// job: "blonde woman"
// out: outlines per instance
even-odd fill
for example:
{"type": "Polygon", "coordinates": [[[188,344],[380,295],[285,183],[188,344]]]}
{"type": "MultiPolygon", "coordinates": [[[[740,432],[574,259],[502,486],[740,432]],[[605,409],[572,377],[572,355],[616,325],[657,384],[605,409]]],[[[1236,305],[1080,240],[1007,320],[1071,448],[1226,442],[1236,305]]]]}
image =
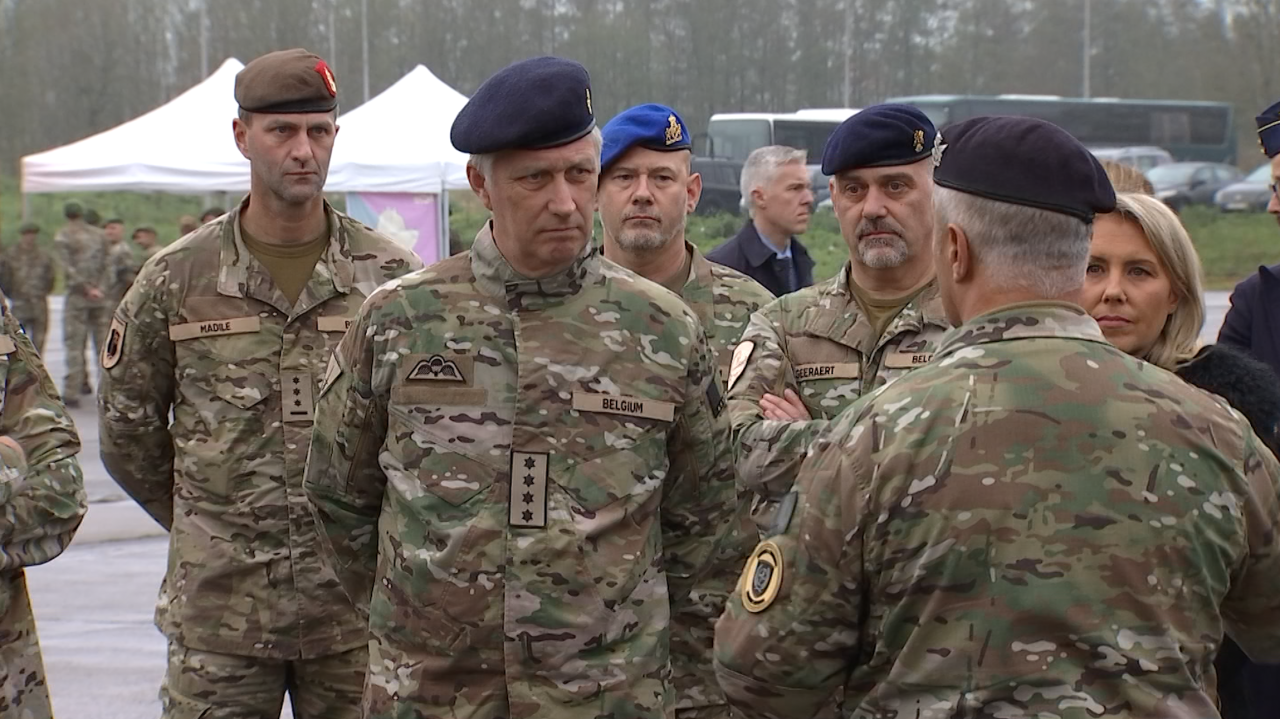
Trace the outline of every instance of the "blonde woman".
{"type": "Polygon", "coordinates": [[[1148,195],[1154,195],[1154,187],[1141,171],[1132,166],[1109,160],[1099,160],[1100,163],[1111,182],[1116,193],[1138,193],[1148,195]]]}
{"type": "MultiPolygon", "coordinates": [[[[1249,420],[1256,433],[1280,456],[1280,383],[1267,365],[1221,344],[1197,349],[1198,336],[1204,317],[1201,264],[1190,237],[1175,214],[1163,202],[1142,194],[1117,194],[1117,211],[1096,217],[1082,303],[1099,324],[1108,340],[1125,352],[1172,371],[1191,384],[1223,397],[1249,420]]],[[[1250,663],[1234,643],[1227,641],[1217,660],[1222,716],[1226,719],[1249,719],[1275,716],[1271,694],[1280,683],[1280,669],[1250,663]]]]}

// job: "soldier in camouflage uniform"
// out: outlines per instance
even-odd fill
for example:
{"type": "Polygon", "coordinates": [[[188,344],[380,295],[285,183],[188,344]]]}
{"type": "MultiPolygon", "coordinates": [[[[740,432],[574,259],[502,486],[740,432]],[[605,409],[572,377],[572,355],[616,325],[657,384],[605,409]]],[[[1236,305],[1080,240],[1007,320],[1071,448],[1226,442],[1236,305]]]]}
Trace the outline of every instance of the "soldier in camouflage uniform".
{"type": "Polygon", "coordinates": [[[135,229],[132,234],[131,238],[139,250],[143,264],[144,263],[162,249],[157,243],[157,234],[154,228],[147,226],[142,226],[135,229]]]}
{"type": "Polygon", "coordinates": [[[24,567],[42,564],[59,555],[69,544],[87,508],[81,471],[75,456],[80,448],[79,437],[34,347],[0,297],[0,386],[4,387],[0,399],[0,719],[51,719],[52,715],[35,624],[25,582],[24,567]]]}
{"type": "MultiPolygon", "coordinates": [[[[679,294],[699,318],[722,379],[727,376],[730,355],[751,314],[774,298],[767,289],[740,272],[708,261],[685,237],[686,216],[697,206],[701,190],[701,176],[690,171],[691,151],[690,135],[680,116],[670,107],[649,104],[630,108],[615,116],[603,129],[603,147],[598,198],[603,229],[605,257],[679,294]]],[[[727,717],[729,712],[710,665],[715,624],[756,537],[744,507],[731,538],[705,582],[697,586],[689,615],[673,617],[671,638],[672,684],[677,693],[676,716],[682,719],[727,717]]]]}
{"type": "Polygon", "coordinates": [[[10,300],[12,311],[38,353],[43,353],[48,324],[48,295],[52,292],[55,281],[55,267],[52,257],[36,243],[40,227],[33,223],[24,223],[20,228],[20,242],[5,252],[3,264],[3,276],[0,285],[10,300]]]}
{"type": "Polygon", "coordinates": [[[109,247],[107,260],[108,264],[106,295],[106,301],[112,312],[119,303],[136,276],[140,265],[131,246],[124,241],[124,224],[122,220],[112,219],[105,224],[104,233],[108,241],[109,247]]]}
{"type": "Polygon", "coordinates": [[[1085,148],[1055,125],[1027,118],[976,118],[946,128],[947,149],[937,173],[938,226],[934,255],[947,316],[959,325],[942,343],[933,362],[856,403],[831,423],[801,467],[795,516],[777,518],[782,531],[758,546],[717,629],[716,670],[731,703],[747,717],[808,717],[843,680],[848,717],[1045,717],[1079,719],[1102,717],[1216,718],[1213,660],[1227,630],[1256,661],[1280,662],[1280,465],[1229,404],[1109,345],[1094,321],[1073,302],[1083,284],[1093,213],[1113,210],[1116,199],[1103,170],[1085,148]]]}
{"type": "Polygon", "coordinates": [[[236,98],[243,112],[235,124],[237,145],[249,160],[254,177],[248,198],[236,209],[163,250],[145,265],[115,314],[106,351],[100,409],[102,458],[113,478],[170,533],[169,565],[156,611],[156,622],[170,641],[170,663],[162,694],[165,718],[178,719],[212,716],[278,716],[287,691],[297,719],[353,719],[358,716],[367,658],[367,627],[320,555],[313,517],[301,489],[313,418],[313,400],[330,355],[363,301],[378,285],[422,267],[416,256],[328,206],[321,194],[335,133],[336,86],[325,62],[301,49],[268,54],[247,65],[237,77],[236,98]]]}
{"type": "Polygon", "coordinates": [[[54,245],[63,270],[67,295],[63,315],[67,371],[64,387],[64,400],[67,407],[79,407],[78,395],[91,393],[85,356],[87,340],[91,336],[95,353],[101,351],[111,308],[107,308],[106,289],[108,285],[108,243],[102,231],[85,220],[82,208],[76,203],[68,203],[63,210],[68,223],[55,235],[54,245]]]}
{"type": "Polygon", "coordinates": [[[669,682],[669,621],[682,612],[728,530],[736,505],[732,470],[716,419],[723,409],[714,361],[698,319],[676,295],[601,257],[590,241],[600,154],[586,70],[572,61],[537,57],[502,70],[483,85],[454,121],[454,147],[473,154],[467,176],[493,217],[472,249],[382,288],[368,300],[337,352],[319,401],[306,486],[351,596],[369,600],[371,650],[364,716],[541,719],[670,717],[675,696],[669,682]]]}
{"type": "Polygon", "coordinates": [[[833,206],[852,259],[834,278],[780,298],[753,315],[733,355],[728,383],[728,397],[739,479],[759,495],[751,512],[761,531],[769,531],[776,502],[789,491],[809,441],[824,425],[861,396],[929,361],[948,325],[940,304],[928,249],[932,227],[933,154],[938,134],[923,112],[901,104],[868,107],[839,126],[828,141],[823,156],[823,173],[829,175],[833,206]]]}

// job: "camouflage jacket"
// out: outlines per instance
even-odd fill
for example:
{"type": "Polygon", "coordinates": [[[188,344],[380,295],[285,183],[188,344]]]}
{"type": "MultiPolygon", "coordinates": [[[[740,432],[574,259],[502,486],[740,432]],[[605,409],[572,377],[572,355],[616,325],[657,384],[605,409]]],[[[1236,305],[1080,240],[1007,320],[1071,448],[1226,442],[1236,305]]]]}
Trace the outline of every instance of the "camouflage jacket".
{"type": "Polygon", "coordinates": [[[100,399],[101,454],[107,469],[120,486],[170,532],[169,565],[156,610],[157,624],[168,637],[187,647],[219,653],[280,658],[319,657],[365,643],[366,630],[329,568],[318,555],[314,522],[301,487],[313,419],[313,401],[329,357],[364,298],[385,282],[422,266],[416,256],[328,206],[331,241],[295,306],[276,288],[268,271],[248,251],[239,233],[242,206],[161,251],[147,263],[115,312],[102,359],[104,369],[100,399]]]}
{"type": "Polygon", "coordinates": [[[365,698],[366,717],[450,714],[455,717],[666,717],[675,698],[669,687],[669,626],[723,542],[737,505],[725,427],[716,431],[723,398],[700,323],[677,296],[586,249],[566,271],[537,281],[523,278],[504,260],[486,226],[470,250],[383,288],[367,301],[339,349],[320,398],[306,486],[350,596],[370,598],[370,669],[365,698]]]}
{"type": "Polygon", "coordinates": [[[68,296],[83,296],[89,286],[105,292],[109,285],[108,241],[102,231],[79,220],[68,222],[54,237],[54,246],[63,270],[68,296]]]}
{"type": "Polygon", "coordinates": [[[44,302],[53,289],[55,282],[55,266],[50,254],[38,247],[30,250],[14,245],[6,248],[2,259],[3,271],[0,275],[0,283],[5,294],[11,302],[44,302]]]}
{"type": "Polygon", "coordinates": [[[87,508],[81,469],[75,456],[81,447],[78,435],[49,376],[29,339],[20,330],[16,321],[5,306],[0,337],[0,434],[16,441],[23,449],[23,455],[0,445],[0,717],[47,719],[51,716],[38,643],[23,568],[41,564],[59,555],[68,546],[87,508]]]}
{"type": "Polygon", "coordinates": [[[1216,717],[1213,660],[1227,630],[1256,662],[1280,663],[1280,466],[1238,413],[1221,400],[1111,346],[1083,309],[1063,303],[1007,305],[949,333],[932,362],[848,409],[815,442],[798,479],[799,505],[785,532],[757,546],[717,631],[716,671],[732,705],[746,717],[809,716],[843,680],[848,717],[1158,717],[1172,719],[1216,717]]]}
{"type": "Polygon", "coordinates": [[[140,265],[131,246],[122,240],[109,248],[108,257],[107,285],[103,289],[112,305],[118,303],[134,280],[138,272],[140,265]]]}
{"type": "MultiPolygon", "coordinates": [[[[723,611],[725,602],[756,539],[748,512],[744,494],[739,513],[721,556],[717,557],[705,580],[696,586],[688,614],[673,617],[671,638],[672,684],[676,692],[676,709],[724,705],[725,701],[716,681],[712,664],[714,625],[723,611]]],[[[709,261],[691,244],[687,246],[692,255],[689,277],[680,293],[702,326],[721,378],[727,377],[732,351],[753,313],[774,299],[770,292],[751,278],[737,271],[709,261]]],[[[726,454],[725,462],[731,462],[729,441],[723,443],[726,454]]]]}
{"type": "Polygon", "coordinates": [[[848,264],[832,279],[780,298],[754,314],[737,348],[729,381],[728,401],[738,476],[745,486],[761,495],[752,513],[762,528],[772,524],[772,505],[789,490],[810,439],[831,420],[860,397],[930,360],[941,338],[949,328],[935,283],[931,283],[899,313],[878,338],[849,287],[850,269],[848,264]],[[810,413],[811,421],[788,422],[764,420],[758,404],[765,393],[781,396],[786,388],[798,392],[810,413]]]}

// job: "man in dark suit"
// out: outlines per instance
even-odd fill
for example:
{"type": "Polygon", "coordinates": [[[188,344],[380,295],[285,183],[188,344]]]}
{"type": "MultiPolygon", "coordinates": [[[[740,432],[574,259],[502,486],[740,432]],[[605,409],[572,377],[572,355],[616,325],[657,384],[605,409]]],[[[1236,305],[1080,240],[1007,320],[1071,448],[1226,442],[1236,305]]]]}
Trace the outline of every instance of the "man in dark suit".
{"type": "MultiPolygon", "coordinates": [[[[1258,273],[1240,282],[1231,295],[1231,307],[1226,316],[1218,338],[1219,342],[1241,348],[1269,365],[1280,375],[1280,264],[1260,267],[1258,273]]],[[[1280,183],[1280,101],[1265,110],[1256,118],[1260,144],[1265,155],[1270,159],[1273,183],[1280,183]]],[[[1267,210],[1280,221],[1280,197],[1276,193],[1277,184],[1272,184],[1272,194],[1267,210]]]]}
{"type": "Polygon", "coordinates": [[[775,145],[759,148],[750,154],[742,170],[741,187],[750,218],[736,236],[706,254],[709,260],[742,272],[757,281],[775,295],[779,296],[813,285],[813,262],[807,250],[795,237],[807,230],[814,200],[804,150],[775,145]]]}

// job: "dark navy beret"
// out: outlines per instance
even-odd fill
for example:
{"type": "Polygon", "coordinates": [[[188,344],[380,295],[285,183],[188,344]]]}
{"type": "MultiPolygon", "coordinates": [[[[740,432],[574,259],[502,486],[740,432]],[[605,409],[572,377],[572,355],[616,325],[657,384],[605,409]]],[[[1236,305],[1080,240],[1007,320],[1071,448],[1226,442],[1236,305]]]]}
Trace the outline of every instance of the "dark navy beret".
{"type": "Polygon", "coordinates": [[[572,60],[548,56],[519,61],[499,71],[484,82],[456,117],[451,129],[451,142],[458,151],[471,154],[485,154],[514,149],[542,149],[564,145],[584,137],[595,127],[589,75],[584,66],[572,60]]]}
{"type": "Polygon", "coordinates": [[[1260,145],[1264,154],[1271,159],[1280,153],[1280,101],[1269,107],[1256,117],[1260,145]]]}
{"type": "Polygon", "coordinates": [[[934,178],[937,185],[990,199],[1062,213],[1090,222],[1096,214],[1115,210],[1116,197],[1110,181],[1095,156],[1066,131],[1046,121],[1023,117],[977,117],[943,127],[934,178]]]}
{"type": "Polygon", "coordinates": [[[673,109],[659,104],[644,104],[630,108],[615,116],[602,129],[603,140],[601,170],[606,169],[630,149],[637,146],[662,151],[691,150],[691,140],[685,123],[673,109]]]}
{"type": "Polygon", "coordinates": [[[832,175],[851,169],[912,164],[931,155],[937,135],[936,127],[922,111],[912,106],[899,104],[880,104],[863,109],[840,124],[827,140],[822,157],[822,173],[832,175]]]}

